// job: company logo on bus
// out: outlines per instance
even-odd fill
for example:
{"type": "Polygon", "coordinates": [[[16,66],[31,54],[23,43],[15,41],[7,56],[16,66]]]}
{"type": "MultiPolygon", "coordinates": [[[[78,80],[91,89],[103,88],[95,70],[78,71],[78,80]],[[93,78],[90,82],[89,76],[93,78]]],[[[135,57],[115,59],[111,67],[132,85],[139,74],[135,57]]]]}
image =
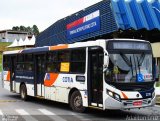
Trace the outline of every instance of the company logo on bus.
{"type": "Polygon", "coordinates": [[[50,74],[47,73],[46,78],[46,80],[50,80],[50,74]]]}

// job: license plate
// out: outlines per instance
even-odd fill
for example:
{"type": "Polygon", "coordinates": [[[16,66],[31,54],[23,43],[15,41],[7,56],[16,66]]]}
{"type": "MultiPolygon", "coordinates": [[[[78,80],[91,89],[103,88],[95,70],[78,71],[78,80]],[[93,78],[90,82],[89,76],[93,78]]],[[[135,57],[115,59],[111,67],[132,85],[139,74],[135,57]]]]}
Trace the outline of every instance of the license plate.
{"type": "Polygon", "coordinates": [[[142,101],[135,101],[134,103],[133,101],[133,106],[141,106],[142,105],[142,101]]]}

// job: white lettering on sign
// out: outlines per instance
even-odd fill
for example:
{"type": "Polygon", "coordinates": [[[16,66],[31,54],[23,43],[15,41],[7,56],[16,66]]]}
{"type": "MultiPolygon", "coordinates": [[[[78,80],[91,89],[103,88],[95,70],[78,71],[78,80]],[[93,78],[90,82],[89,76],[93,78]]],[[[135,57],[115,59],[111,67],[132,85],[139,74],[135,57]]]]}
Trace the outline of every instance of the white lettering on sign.
{"type": "Polygon", "coordinates": [[[97,25],[96,22],[92,22],[92,23],[86,25],[78,28],[74,30],[70,31],[70,35],[83,31],[87,29],[89,29],[97,25]]]}
{"type": "Polygon", "coordinates": [[[24,76],[16,76],[16,78],[23,79],[34,79],[34,77],[24,76]]]}
{"type": "Polygon", "coordinates": [[[99,16],[100,14],[99,10],[96,11],[88,15],[83,18],[83,22],[86,22],[95,18],[99,16]]]}

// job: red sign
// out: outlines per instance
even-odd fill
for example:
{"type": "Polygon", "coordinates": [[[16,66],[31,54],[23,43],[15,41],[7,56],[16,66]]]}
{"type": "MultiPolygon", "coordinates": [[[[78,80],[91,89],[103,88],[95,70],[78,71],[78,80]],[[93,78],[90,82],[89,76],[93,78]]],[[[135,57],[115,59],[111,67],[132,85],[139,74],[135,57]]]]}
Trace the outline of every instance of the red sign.
{"type": "Polygon", "coordinates": [[[135,101],[134,103],[133,101],[133,106],[141,106],[142,105],[142,101],[135,101]]]}

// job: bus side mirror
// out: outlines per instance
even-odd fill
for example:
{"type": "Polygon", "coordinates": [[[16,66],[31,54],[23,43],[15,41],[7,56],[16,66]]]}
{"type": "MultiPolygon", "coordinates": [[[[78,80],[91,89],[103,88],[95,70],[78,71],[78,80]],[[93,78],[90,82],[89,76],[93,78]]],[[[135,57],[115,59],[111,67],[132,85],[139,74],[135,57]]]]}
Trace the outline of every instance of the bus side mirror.
{"type": "Polygon", "coordinates": [[[109,73],[108,66],[109,61],[109,57],[105,52],[104,54],[104,60],[103,73],[109,74],[107,73],[109,73]]]}
{"type": "Polygon", "coordinates": [[[105,53],[104,54],[104,68],[107,67],[108,67],[109,60],[109,56],[105,53]]]}
{"type": "Polygon", "coordinates": [[[160,81],[159,80],[159,72],[160,74],[159,69],[158,65],[156,65],[156,61],[154,57],[153,60],[153,75],[156,82],[160,81]]]}

